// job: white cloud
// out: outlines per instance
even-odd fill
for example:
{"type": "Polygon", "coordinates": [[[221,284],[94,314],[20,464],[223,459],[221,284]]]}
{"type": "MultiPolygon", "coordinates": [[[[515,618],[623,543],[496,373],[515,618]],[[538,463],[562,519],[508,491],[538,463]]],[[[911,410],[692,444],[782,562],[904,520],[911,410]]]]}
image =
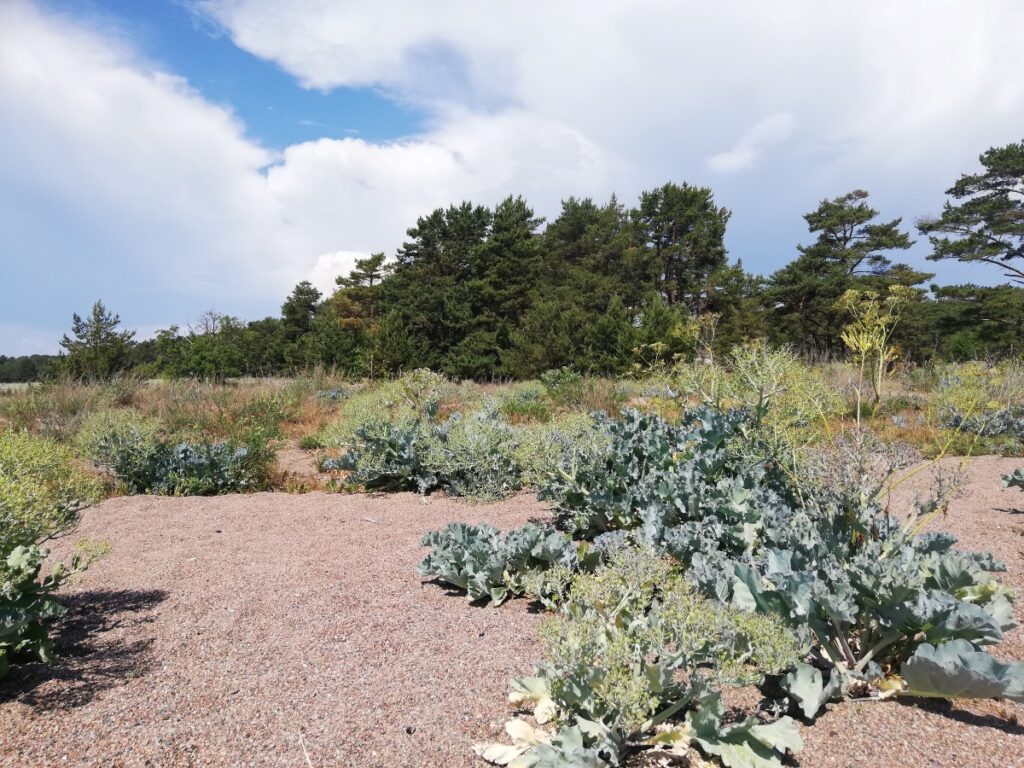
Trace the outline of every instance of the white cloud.
{"type": "Polygon", "coordinates": [[[469,0],[362,2],[331,0],[202,0],[197,6],[227,29],[237,45],[284,68],[308,87],[372,86],[427,111],[430,127],[402,142],[375,144],[354,137],[303,142],[276,155],[255,143],[231,112],[209,103],[180,78],[157,70],[120,39],[25,3],[0,3],[0,252],[6,279],[0,282],[0,304],[17,307],[19,323],[52,321],[23,297],[43,284],[62,309],[83,311],[100,295],[136,327],[183,322],[209,306],[250,317],[275,311],[294,281],[310,278],[323,289],[360,254],[396,248],[417,216],[464,198],[491,204],[511,193],[523,194],[543,216],[556,214],[559,200],[571,194],[630,201],[641,190],[670,180],[712,184],[720,202],[734,210],[728,244],[750,269],[769,270],[787,260],[804,233],[800,215],[823,197],[865,186],[887,215],[913,217],[939,208],[944,190],[988,146],[1019,139],[1024,111],[1024,57],[1017,55],[1024,5],[1014,0],[936,5],[932,0],[869,1],[855,6],[804,0],[718,4],[672,0],[488,3],[469,0]]]}
{"type": "Polygon", "coordinates": [[[75,294],[79,310],[101,295],[148,292],[157,303],[161,297],[191,297],[207,301],[224,292],[223,276],[230,273],[232,289],[243,295],[258,295],[267,288],[268,271],[301,242],[268,192],[262,168],[273,160],[273,155],[244,137],[243,128],[230,113],[205,101],[181,79],[152,69],[118,43],[21,3],[0,5],[0,134],[0,163],[5,170],[0,196],[4,256],[19,279],[7,288],[22,291],[45,285],[52,291],[75,294]]]}
{"type": "Polygon", "coordinates": [[[728,150],[711,156],[708,161],[709,167],[713,170],[725,173],[731,173],[751,168],[765,149],[773,145],[783,142],[791,136],[795,126],[795,118],[789,113],[777,113],[761,120],[744,133],[736,143],[728,150]]]}
{"type": "Polygon", "coordinates": [[[337,287],[336,282],[337,276],[348,275],[354,267],[356,260],[370,256],[367,252],[337,251],[337,252],[321,254],[305,278],[324,295],[330,295],[337,287]]]}

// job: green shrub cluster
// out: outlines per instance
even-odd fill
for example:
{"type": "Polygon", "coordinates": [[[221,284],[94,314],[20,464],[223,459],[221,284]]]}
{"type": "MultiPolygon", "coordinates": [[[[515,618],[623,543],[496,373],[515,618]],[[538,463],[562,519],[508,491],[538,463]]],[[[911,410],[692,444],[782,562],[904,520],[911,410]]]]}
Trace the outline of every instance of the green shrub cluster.
{"type": "Polygon", "coordinates": [[[242,418],[239,427],[243,438],[229,441],[215,441],[200,435],[190,439],[174,440],[161,437],[156,421],[128,411],[98,412],[84,424],[77,441],[80,450],[99,467],[108,471],[129,494],[208,495],[256,490],[265,486],[272,470],[274,454],[272,442],[277,435],[276,422],[265,417],[266,411],[262,409],[254,415],[242,418]]]}
{"type": "Polygon", "coordinates": [[[35,436],[25,432],[7,431],[0,433],[0,549],[6,554],[19,545],[32,545],[61,534],[73,526],[80,508],[98,499],[100,494],[99,484],[75,468],[73,454],[68,448],[48,439],[35,436]]]}
{"type": "Polygon", "coordinates": [[[70,572],[58,566],[52,575],[40,581],[38,575],[48,552],[38,545],[45,540],[66,532],[74,525],[82,506],[98,498],[99,486],[74,468],[72,452],[52,441],[25,432],[0,432],[0,678],[5,675],[10,664],[31,660],[49,661],[52,657],[52,644],[47,635],[46,624],[64,612],[52,594],[70,573],[79,569],[79,562],[73,562],[70,572]]]}
{"type": "MultiPolygon", "coordinates": [[[[721,637],[716,622],[762,621],[787,627],[800,649],[783,664],[777,648],[764,656],[738,655],[755,664],[752,673],[770,675],[764,689],[784,708],[812,720],[827,702],[848,695],[1003,698],[1024,701],[1024,663],[998,663],[987,651],[1013,625],[1012,592],[997,580],[1004,567],[989,554],[957,551],[952,535],[920,532],[944,502],[939,495],[919,502],[907,520],[893,518],[885,495],[886,477],[894,465],[880,460],[869,440],[848,440],[836,449],[842,476],[781,472],[751,410],[725,412],[706,407],[686,413],[678,423],[635,411],[600,422],[609,439],[608,448],[588,461],[563,462],[546,493],[554,501],[556,526],[566,534],[559,545],[568,549],[572,538],[591,541],[596,552],[608,558],[635,545],[672,558],[675,577],[643,575],[655,566],[634,560],[616,565],[629,571],[630,599],[651,602],[641,584],[688,584],[654,601],[660,606],[682,606],[670,619],[650,621],[655,638],[668,637],[668,646],[653,645],[628,617],[612,620],[588,610],[563,609],[549,637],[549,657],[560,662],[543,681],[521,685],[546,700],[562,726],[557,737],[533,735],[507,749],[528,755],[585,756],[617,765],[640,736],[691,744],[701,721],[711,729],[695,743],[704,753],[720,756],[720,705],[700,692],[686,694],[675,677],[650,668],[647,658],[673,658],[671,649],[687,649],[687,638],[674,632],[675,622],[692,616],[701,628],[696,636],[721,637]],[[652,735],[651,728],[679,715],[687,725],[652,735]]],[[[772,744],[761,741],[767,752],[747,744],[765,763],[746,753],[728,766],[779,765],[772,744]]],[[[577,576],[576,604],[586,603],[591,576],[577,576]]],[[[697,664],[729,672],[729,657],[711,656],[697,664]]],[[[515,582],[514,564],[505,563],[501,579],[515,582]]],[[[620,597],[604,595],[593,601],[618,606],[620,597]]],[[[511,752],[489,752],[498,763],[511,752]]]]}
{"type": "Polygon", "coordinates": [[[392,420],[381,418],[362,423],[348,436],[345,454],[340,459],[323,462],[323,468],[349,470],[351,481],[370,489],[411,490],[426,493],[441,489],[453,495],[481,500],[502,498],[528,485],[538,487],[546,483],[559,465],[578,454],[593,454],[603,445],[602,435],[589,417],[578,415],[546,424],[513,426],[504,420],[493,403],[485,403],[484,409],[464,415],[457,413],[438,423],[430,411],[403,410],[392,420]]]}
{"type": "MultiPolygon", "coordinates": [[[[785,670],[796,662],[799,650],[793,636],[778,620],[724,607],[699,596],[675,566],[646,549],[621,549],[593,573],[577,577],[557,614],[541,626],[546,653],[534,676],[512,681],[514,703],[532,703],[537,721],[556,723],[560,729],[555,739],[534,737],[534,744],[495,745],[478,749],[484,758],[504,765],[512,750],[523,765],[619,765],[633,752],[655,744],[681,755],[693,745],[711,755],[729,754],[729,766],[777,766],[780,755],[801,748],[795,725],[786,717],[765,728],[752,720],[725,725],[719,687],[760,681],[764,675],[785,670]]],[[[509,731],[521,732],[526,723],[517,720],[509,731]]]]}
{"type": "Polygon", "coordinates": [[[592,564],[588,545],[578,545],[552,528],[529,524],[506,534],[487,524],[475,526],[462,523],[450,523],[444,530],[427,533],[422,540],[423,546],[430,546],[432,551],[419,566],[419,573],[466,592],[471,601],[490,599],[497,606],[511,597],[531,594],[543,598],[555,597],[545,592],[545,573],[558,571],[552,584],[557,584],[560,573],[571,574],[592,564]]]}

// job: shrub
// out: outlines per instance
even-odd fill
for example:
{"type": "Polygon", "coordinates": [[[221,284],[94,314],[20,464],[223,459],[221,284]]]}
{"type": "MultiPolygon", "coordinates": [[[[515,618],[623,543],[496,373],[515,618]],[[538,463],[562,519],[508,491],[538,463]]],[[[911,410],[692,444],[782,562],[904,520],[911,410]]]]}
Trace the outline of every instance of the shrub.
{"type": "Polygon", "coordinates": [[[1024,468],[1018,468],[1012,473],[1002,477],[1004,487],[1014,487],[1024,491],[1024,468]]]}
{"type": "Polygon", "coordinates": [[[584,380],[582,375],[566,365],[565,367],[549,370],[540,375],[540,381],[551,401],[557,405],[562,406],[580,405],[583,401],[584,395],[584,380]]]}
{"type": "Polygon", "coordinates": [[[414,490],[424,494],[438,487],[438,478],[426,465],[425,460],[431,450],[429,446],[435,426],[424,417],[417,418],[409,415],[396,422],[383,419],[360,424],[346,440],[347,452],[338,459],[328,459],[321,464],[324,470],[348,470],[352,481],[369,489],[400,490],[414,490]]]}
{"type": "MultiPolygon", "coordinates": [[[[68,449],[49,440],[24,433],[0,432],[0,677],[5,676],[9,664],[34,659],[46,662],[52,658],[52,648],[44,624],[64,612],[52,595],[68,574],[60,565],[49,578],[38,581],[39,570],[48,552],[38,546],[39,542],[68,531],[76,522],[80,508],[98,497],[98,485],[74,469],[72,454],[68,449]]],[[[72,565],[72,573],[80,568],[77,559],[72,565]]]]}
{"type": "Polygon", "coordinates": [[[525,425],[517,429],[516,461],[521,469],[523,486],[539,490],[546,488],[563,466],[571,467],[592,462],[607,450],[610,442],[607,431],[591,416],[583,413],[569,413],[547,424],[525,425]]]}
{"type": "Polygon", "coordinates": [[[416,370],[399,379],[364,388],[352,394],[343,401],[339,409],[339,417],[325,427],[320,436],[325,446],[348,448],[363,440],[356,434],[362,430],[372,432],[381,430],[385,424],[405,425],[423,419],[434,421],[442,406],[456,395],[457,389],[442,376],[425,370],[416,370]]]}
{"type": "Polygon", "coordinates": [[[522,474],[515,457],[516,432],[500,418],[493,407],[467,416],[455,414],[441,424],[436,424],[427,413],[406,412],[396,421],[380,420],[361,425],[349,440],[348,450],[340,459],[325,461],[324,468],[351,470],[351,480],[372,489],[415,490],[423,494],[442,488],[453,495],[479,499],[493,499],[505,496],[522,486],[522,474]]]}
{"type": "Polygon", "coordinates": [[[79,508],[99,498],[99,485],[75,469],[71,450],[50,440],[21,432],[0,432],[0,549],[5,555],[18,545],[28,546],[63,533],[75,524],[79,508]]]}
{"type": "Polygon", "coordinates": [[[722,413],[708,407],[691,412],[677,426],[656,415],[627,411],[620,420],[603,419],[600,423],[608,435],[609,449],[576,464],[564,463],[545,490],[545,496],[555,501],[555,518],[560,529],[589,539],[608,531],[639,529],[649,544],[666,548],[675,555],[688,561],[699,552],[703,559],[741,554],[753,544],[764,511],[780,506],[789,492],[780,474],[764,461],[747,458],[749,415],[739,412],[722,413]]]}
{"type": "Polygon", "coordinates": [[[10,547],[0,545],[0,679],[7,674],[10,664],[34,660],[49,663],[53,658],[53,647],[46,630],[46,623],[64,614],[66,610],[52,595],[68,577],[80,569],[79,561],[74,561],[69,571],[58,565],[50,576],[40,581],[38,576],[48,551],[35,545],[10,547]]]}
{"type": "Polygon", "coordinates": [[[549,422],[551,417],[546,388],[538,382],[528,381],[513,385],[502,393],[499,408],[502,415],[514,422],[549,422]]]}
{"type": "Polygon", "coordinates": [[[108,471],[132,493],[144,493],[153,480],[153,465],[160,446],[157,421],[133,411],[101,411],[90,416],[82,426],[75,440],[76,447],[81,454],[91,460],[96,466],[108,471]]]}
{"type": "Polygon", "coordinates": [[[453,495],[483,500],[491,500],[507,496],[522,487],[522,471],[516,459],[517,436],[515,430],[503,421],[493,406],[464,417],[457,413],[433,430],[425,444],[427,451],[423,461],[427,471],[436,478],[438,485],[453,495]]]}
{"type": "MultiPolygon", "coordinates": [[[[721,684],[745,683],[791,666],[798,658],[795,640],[778,621],[725,608],[699,597],[677,570],[646,550],[622,550],[608,564],[577,578],[558,614],[541,627],[547,656],[534,677],[513,680],[512,702],[533,704],[538,722],[554,721],[562,727],[555,739],[529,729],[529,737],[510,748],[498,745],[477,748],[484,758],[504,765],[511,748],[524,765],[620,765],[633,752],[658,743],[681,755],[692,743],[713,756],[728,752],[730,766],[778,766],[781,753],[800,750],[800,740],[793,723],[786,717],[766,727],[750,720],[729,726],[722,723],[723,705],[717,690],[721,684]]],[[[508,730],[513,735],[522,734],[526,723],[514,720],[508,730]]]]}
{"type": "MultiPolygon", "coordinates": [[[[704,597],[725,607],[772,617],[788,626],[798,639],[802,660],[767,686],[782,704],[810,719],[830,700],[846,694],[1002,698],[1024,701],[1024,662],[1001,664],[985,651],[1013,625],[1012,592],[996,579],[1004,567],[989,554],[956,551],[952,535],[921,532],[926,522],[941,511],[955,482],[937,475],[936,495],[918,502],[912,515],[901,521],[890,515],[887,494],[894,470],[913,458],[896,450],[880,456],[876,442],[859,433],[837,444],[832,471],[815,474],[812,462],[798,478],[777,472],[769,461],[750,461],[762,451],[751,435],[751,413],[724,413],[705,408],[688,413],[677,426],[655,416],[631,412],[604,425],[612,441],[609,450],[595,461],[561,469],[562,482],[551,486],[558,528],[593,541],[594,549],[610,558],[636,544],[672,556],[684,578],[704,597]]],[[[622,729],[603,720],[596,732],[564,730],[546,743],[578,746],[610,755],[631,740],[624,732],[636,722],[623,720],[622,729]]],[[[643,686],[627,689],[620,701],[658,708],[666,704],[662,698],[649,699],[643,686]]],[[[624,662],[609,651],[594,664],[595,676],[624,662]]],[[[688,698],[680,707],[695,707],[695,718],[718,710],[688,698]]],[[[645,580],[634,574],[629,583],[642,584],[645,580]]],[[[618,704],[607,712],[618,718],[618,704]]],[[[719,754],[700,741],[703,751],[719,754]]]]}
{"type": "MultiPolygon", "coordinates": [[[[878,461],[870,440],[854,441],[839,461],[842,477],[828,476],[797,489],[766,467],[746,464],[746,449],[733,452],[730,443],[746,441],[743,415],[697,411],[676,428],[655,417],[632,414],[609,426],[615,442],[603,464],[584,469],[558,489],[556,511],[560,525],[589,537],[601,530],[629,530],[634,538],[674,555],[704,592],[729,604],[776,615],[790,623],[809,650],[814,649],[832,683],[843,689],[853,682],[877,685],[912,662],[924,645],[960,640],[970,642],[973,654],[1000,640],[1004,631],[1012,625],[1011,593],[992,575],[1004,568],[989,555],[955,552],[952,537],[940,534],[917,535],[921,520],[943,508],[940,496],[920,503],[915,516],[903,524],[889,515],[884,481],[900,462],[878,461]]],[[[933,675],[931,685],[954,695],[965,695],[956,675],[973,674],[979,680],[974,692],[1003,691],[997,695],[1017,697],[1015,685],[1024,686],[1024,664],[1007,671],[1008,681],[989,679],[976,668],[950,666],[944,682],[933,675]]],[[[821,697],[803,709],[810,717],[827,699],[821,697]]],[[[825,679],[819,672],[820,694],[825,697],[825,679]]],[[[791,700],[809,701],[806,691],[791,700]]],[[[902,689],[906,695],[915,695],[909,684],[902,689]]]]}
{"type": "Polygon", "coordinates": [[[531,592],[540,598],[548,596],[537,586],[544,582],[535,577],[546,571],[558,568],[573,572],[588,562],[587,546],[578,546],[564,535],[550,528],[530,524],[506,534],[485,523],[477,526],[451,522],[444,530],[427,533],[423,538],[422,545],[432,547],[431,551],[419,566],[419,573],[465,591],[471,601],[490,599],[495,606],[510,598],[531,592]]]}
{"type": "Polygon", "coordinates": [[[238,428],[246,434],[244,441],[213,441],[201,436],[188,440],[167,440],[159,436],[155,421],[130,412],[119,411],[96,414],[84,426],[78,441],[80,448],[97,466],[108,471],[131,494],[202,495],[250,491],[263,487],[268,480],[274,454],[271,442],[277,428],[255,418],[248,425],[243,421],[238,428]]]}

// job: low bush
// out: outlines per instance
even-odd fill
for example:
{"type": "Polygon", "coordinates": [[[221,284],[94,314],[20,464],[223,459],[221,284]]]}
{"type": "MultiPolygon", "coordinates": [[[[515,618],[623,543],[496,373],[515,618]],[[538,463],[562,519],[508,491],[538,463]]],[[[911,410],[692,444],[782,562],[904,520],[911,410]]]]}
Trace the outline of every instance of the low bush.
{"type": "Polygon", "coordinates": [[[578,457],[598,455],[608,443],[606,436],[590,417],[580,414],[568,415],[548,424],[512,426],[501,417],[494,403],[489,401],[481,410],[465,415],[456,413],[438,424],[429,413],[403,409],[397,417],[377,419],[360,424],[347,439],[347,451],[341,458],[326,461],[323,468],[351,471],[350,480],[369,489],[410,490],[425,493],[441,489],[452,495],[479,500],[491,500],[507,496],[525,486],[540,487],[548,483],[561,464],[572,464],[578,457]]]}
{"type": "Polygon", "coordinates": [[[73,455],[69,449],[50,440],[22,432],[7,431],[0,433],[0,550],[5,556],[16,546],[30,546],[63,533],[73,526],[82,507],[98,499],[100,494],[99,484],[76,469],[73,455]]]}
{"type": "Polygon", "coordinates": [[[527,422],[549,422],[552,416],[546,389],[540,382],[528,381],[510,386],[500,397],[499,406],[500,411],[503,416],[514,423],[527,422]]]}
{"type": "Polygon", "coordinates": [[[444,377],[426,370],[416,370],[398,379],[363,388],[351,394],[341,402],[338,417],[327,425],[320,433],[324,446],[347,449],[363,440],[356,433],[381,431],[384,424],[406,425],[424,418],[431,421],[435,420],[443,406],[448,405],[457,394],[457,388],[444,377]]]}
{"type": "Polygon", "coordinates": [[[517,432],[502,419],[493,406],[466,416],[456,413],[432,430],[425,444],[427,450],[424,462],[427,472],[437,479],[437,485],[453,495],[481,500],[492,500],[507,496],[522,487],[522,472],[516,458],[517,432]]]}
{"type": "Polygon", "coordinates": [[[516,460],[522,472],[522,482],[525,487],[542,490],[557,478],[561,467],[572,467],[593,462],[608,449],[610,442],[608,434],[600,422],[593,417],[583,413],[569,413],[545,424],[522,425],[517,429],[516,460]]]}
{"type": "MultiPolygon", "coordinates": [[[[827,702],[848,696],[1024,699],[1024,662],[999,663],[987,652],[1013,625],[1012,591],[997,580],[1004,567],[989,554],[957,550],[950,534],[922,532],[927,522],[943,510],[956,480],[937,474],[934,496],[917,502],[911,515],[901,520],[891,514],[887,495],[897,468],[914,459],[910,453],[893,449],[880,454],[879,445],[860,432],[836,441],[827,472],[815,472],[813,460],[799,474],[779,472],[750,412],[705,408],[686,413],[678,425],[637,411],[602,423],[610,441],[609,449],[589,462],[562,465],[548,492],[555,504],[555,526],[609,558],[638,546],[672,558],[679,577],[695,591],[688,599],[713,601],[731,623],[742,613],[782,625],[796,638],[798,652],[784,666],[762,659],[751,672],[765,673],[764,690],[783,708],[812,720],[827,702]]],[[[601,632],[591,628],[589,614],[562,610],[556,636],[583,655],[577,668],[569,664],[518,687],[516,696],[539,698],[547,715],[557,711],[562,730],[555,736],[531,732],[507,752],[486,750],[485,757],[499,763],[509,755],[543,755],[555,766],[571,752],[587,764],[614,763],[640,738],[690,743],[704,716],[713,727],[707,742],[696,740],[702,752],[719,756],[720,703],[679,689],[676,677],[646,667],[642,631],[622,618],[601,632]],[[652,734],[650,729],[685,711],[686,727],[652,734]],[[627,628],[624,648],[613,642],[614,630],[627,628]],[[607,690],[608,676],[624,681],[607,690]]],[[[728,766],[776,765],[770,749],[759,757],[731,755],[728,766]]],[[[686,648],[682,639],[652,619],[652,629],[669,631],[670,647],[654,647],[655,658],[673,658],[671,648],[686,648]]],[[[502,582],[515,581],[514,563],[503,564],[502,582]]],[[[746,738],[753,732],[745,724],[733,735],[746,738]]],[[[729,669],[721,659],[706,659],[714,668],[729,669]]],[[[645,580],[635,573],[626,583],[640,586],[645,580]]],[[[702,611],[688,604],[685,615],[702,611]]],[[[1024,483],[1012,474],[1007,484],[1024,483]]]]}
{"type": "Polygon", "coordinates": [[[787,751],[799,751],[801,744],[795,725],[787,717],[765,726],[752,719],[725,726],[719,687],[760,681],[764,674],[785,670],[796,662],[798,654],[795,638],[776,620],[724,607],[700,597],[677,569],[648,550],[625,549],[590,575],[578,576],[556,616],[541,625],[546,654],[534,677],[513,680],[511,701],[532,704],[537,722],[556,724],[560,729],[556,737],[532,728],[523,720],[512,721],[507,730],[519,743],[478,747],[481,756],[496,764],[549,765],[621,765],[631,753],[655,746],[681,756],[693,745],[708,755],[727,755],[729,766],[780,766],[779,758],[787,751]]]}
{"type": "Polygon", "coordinates": [[[568,366],[560,368],[549,370],[540,375],[540,381],[545,390],[548,397],[553,403],[559,406],[566,406],[579,405],[583,403],[585,391],[583,376],[568,366]]]}
{"type": "Polygon", "coordinates": [[[48,661],[52,658],[52,647],[45,624],[65,611],[52,595],[69,574],[80,569],[77,559],[68,571],[59,565],[48,578],[38,580],[39,572],[48,552],[38,544],[68,531],[76,523],[80,508],[98,497],[99,485],[75,469],[70,450],[49,440],[21,432],[0,432],[0,678],[5,675],[10,664],[31,660],[48,661]]]}
{"type": "Polygon", "coordinates": [[[244,437],[241,441],[214,441],[201,436],[185,440],[172,440],[161,437],[154,420],[129,412],[120,411],[95,414],[83,428],[78,441],[81,450],[96,466],[107,470],[129,494],[208,495],[256,490],[265,486],[269,479],[274,456],[272,442],[277,428],[256,418],[247,425],[244,420],[238,426],[244,437]]]}
{"type": "Polygon", "coordinates": [[[550,528],[529,524],[506,534],[487,524],[473,525],[452,522],[444,530],[427,533],[422,540],[422,546],[432,547],[432,551],[419,566],[419,575],[432,577],[443,583],[465,591],[470,601],[489,600],[496,606],[511,597],[530,594],[543,599],[551,596],[544,586],[543,573],[557,569],[570,574],[589,564],[589,547],[572,542],[568,537],[550,528]]]}
{"type": "Polygon", "coordinates": [[[1024,468],[1018,468],[1013,473],[1003,476],[1002,479],[1005,487],[1009,488],[1013,487],[1018,489],[1024,491],[1024,468]]]}
{"type": "Polygon", "coordinates": [[[411,490],[424,494],[438,488],[438,478],[428,468],[425,461],[431,450],[429,445],[436,427],[426,416],[418,417],[410,413],[393,422],[387,419],[380,419],[359,424],[345,439],[346,452],[339,458],[325,460],[320,467],[325,471],[344,470],[350,472],[349,480],[370,490],[379,489],[396,491],[411,490]]]}
{"type": "Polygon", "coordinates": [[[50,576],[39,581],[39,574],[48,551],[35,545],[10,547],[0,546],[0,679],[6,675],[11,664],[33,661],[48,663],[53,660],[53,645],[47,633],[47,624],[65,613],[66,609],[57,601],[53,594],[68,577],[81,569],[77,560],[72,563],[69,571],[59,564],[50,576]]]}

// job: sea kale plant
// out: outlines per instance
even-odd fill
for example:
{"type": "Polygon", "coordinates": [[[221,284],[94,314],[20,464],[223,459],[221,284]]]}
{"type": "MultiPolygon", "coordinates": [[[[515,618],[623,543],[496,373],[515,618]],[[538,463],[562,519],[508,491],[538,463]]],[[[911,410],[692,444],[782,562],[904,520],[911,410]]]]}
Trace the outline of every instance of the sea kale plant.
{"type": "Polygon", "coordinates": [[[6,675],[11,664],[29,661],[51,662],[54,658],[53,645],[47,631],[47,624],[65,613],[66,609],[60,604],[53,594],[68,577],[83,567],[82,561],[75,559],[68,570],[62,565],[56,566],[52,574],[40,580],[39,575],[43,563],[49,551],[34,544],[29,546],[20,545],[0,553],[0,679],[6,675]]]}
{"type": "Polygon", "coordinates": [[[127,492],[133,494],[182,495],[210,495],[257,490],[267,483],[274,457],[272,442],[277,435],[276,430],[260,423],[251,424],[238,439],[220,441],[201,436],[173,439],[163,438],[155,421],[128,412],[107,412],[98,414],[87,423],[78,437],[79,448],[98,467],[108,471],[127,492]]]}
{"type": "Polygon", "coordinates": [[[506,726],[514,744],[480,745],[477,752],[493,764],[519,766],[619,766],[631,753],[655,748],[684,756],[691,746],[732,766],[782,766],[778,758],[803,746],[794,723],[786,717],[767,725],[751,719],[727,725],[723,721],[724,708],[719,691],[722,686],[757,683],[765,673],[782,672],[797,661],[797,641],[779,620],[727,607],[700,596],[678,568],[646,548],[622,548],[592,574],[578,576],[558,612],[541,627],[546,654],[533,677],[512,680],[511,702],[531,705],[537,723],[558,729],[552,733],[517,719],[506,726]]]}
{"type": "Polygon", "coordinates": [[[541,597],[547,597],[549,591],[559,592],[561,584],[557,579],[560,574],[571,574],[592,564],[588,544],[576,544],[568,536],[551,528],[529,524],[518,529],[504,533],[486,523],[474,526],[463,523],[450,523],[444,530],[427,533],[421,543],[433,549],[419,567],[420,574],[465,591],[471,601],[490,599],[494,605],[499,605],[509,598],[529,593],[541,597]],[[545,574],[553,571],[555,579],[546,578],[545,574]]]}
{"type": "MultiPolygon", "coordinates": [[[[764,676],[763,689],[782,708],[811,721],[829,701],[851,696],[989,697],[1024,701],[1024,663],[999,663],[987,652],[1013,624],[1011,591],[997,580],[1004,566],[988,554],[959,551],[951,535],[926,530],[928,522],[944,511],[949,478],[937,477],[938,492],[903,518],[892,514],[889,501],[894,469],[912,460],[906,455],[880,461],[872,441],[859,434],[837,442],[836,452],[824,458],[835,467],[831,474],[781,471],[771,448],[761,443],[752,413],[701,408],[672,423],[653,415],[632,412],[600,423],[608,438],[608,450],[564,461],[543,494],[553,502],[555,526],[572,539],[592,543],[591,555],[608,558],[637,545],[672,559],[677,580],[729,617],[760,616],[787,628],[798,649],[784,664],[753,664],[764,676]]],[[[609,631],[588,634],[587,613],[563,607],[558,631],[547,635],[551,659],[566,658],[574,646],[591,655],[576,668],[565,665],[522,688],[549,697],[543,713],[558,711],[559,735],[538,735],[513,725],[517,754],[489,751],[487,758],[517,766],[618,765],[625,750],[659,724],[658,713],[670,707],[694,730],[704,717],[715,720],[719,705],[704,700],[704,692],[685,693],[651,671],[651,691],[617,671],[627,669],[609,631]],[[573,670],[600,677],[607,689],[594,700],[595,683],[571,683],[564,690],[555,678],[575,679],[573,670]]],[[[697,743],[729,766],[770,765],[730,749],[720,752],[697,743]]],[[[499,558],[494,568],[502,583],[516,582],[515,561],[499,558]]],[[[637,650],[631,671],[647,670],[648,659],[672,656],[660,646],[650,657],[637,650]]],[[[710,663],[699,654],[672,672],[710,663]]],[[[427,536],[424,541],[438,555],[445,539],[427,536]]],[[[651,650],[655,647],[630,636],[626,645],[651,650]]]]}

